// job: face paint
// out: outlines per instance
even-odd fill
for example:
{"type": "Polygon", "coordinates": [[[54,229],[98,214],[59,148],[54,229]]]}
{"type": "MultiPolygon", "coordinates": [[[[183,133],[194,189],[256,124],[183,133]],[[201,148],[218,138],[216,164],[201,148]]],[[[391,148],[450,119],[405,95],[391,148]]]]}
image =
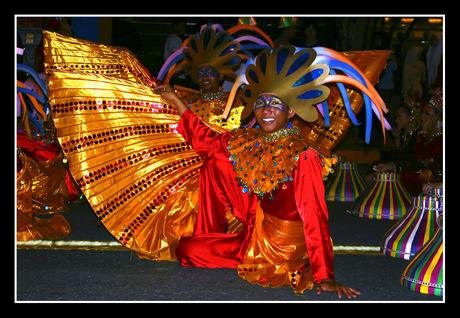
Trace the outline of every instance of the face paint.
{"type": "Polygon", "coordinates": [[[280,98],[272,94],[260,94],[256,100],[254,106],[254,113],[258,124],[263,131],[269,133],[275,132],[288,126],[291,118],[295,115],[294,111],[287,106],[280,98]]]}
{"type": "Polygon", "coordinates": [[[262,94],[258,96],[258,97],[255,101],[254,106],[254,110],[265,107],[272,107],[278,109],[282,111],[287,111],[287,105],[278,97],[272,94],[262,94]]]}
{"type": "Polygon", "coordinates": [[[211,77],[215,78],[219,77],[219,73],[218,72],[214,67],[210,66],[200,66],[197,71],[197,79],[200,79],[204,77],[211,77]]]}
{"type": "Polygon", "coordinates": [[[221,78],[221,74],[213,67],[208,65],[201,65],[197,71],[197,81],[200,88],[202,92],[206,94],[216,92],[219,90],[221,78]]]}

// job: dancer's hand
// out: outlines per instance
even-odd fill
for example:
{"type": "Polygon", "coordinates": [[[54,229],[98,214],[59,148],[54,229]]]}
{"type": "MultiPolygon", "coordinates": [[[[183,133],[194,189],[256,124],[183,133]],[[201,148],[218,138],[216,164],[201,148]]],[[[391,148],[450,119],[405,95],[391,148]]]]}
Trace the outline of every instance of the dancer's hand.
{"type": "Polygon", "coordinates": [[[355,298],[361,293],[350,287],[343,286],[332,279],[324,279],[319,283],[318,283],[316,287],[316,291],[318,295],[322,293],[324,291],[337,292],[339,298],[342,298],[342,294],[344,294],[349,298],[355,298]]]}
{"type": "Polygon", "coordinates": [[[162,98],[166,101],[174,105],[179,115],[182,116],[182,115],[187,109],[186,105],[184,103],[172,87],[168,84],[164,84],[156,87],[154,89],[155,92],[161,95],[162,98]]]}

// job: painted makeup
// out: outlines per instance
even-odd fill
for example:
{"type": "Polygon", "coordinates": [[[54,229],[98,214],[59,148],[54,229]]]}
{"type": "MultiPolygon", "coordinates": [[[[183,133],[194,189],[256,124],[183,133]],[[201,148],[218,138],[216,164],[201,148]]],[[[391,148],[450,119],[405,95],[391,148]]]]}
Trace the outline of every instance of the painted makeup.
{"type": "Polygon", "coordinates": [[[197,71],[197,79],[200,79],[206,76],[207,77],[212,77],[216,78],[219,77],[219,73],[218,72],[214,67],[210,66],[207,66],[203,67],[199,67],[197,71]]]}
{"type": "Polygon", "coordinates": [[[255,110],[266,107],[272,107],[280,110],[284,112],[287,111],[287,105],[278,97],[272,94],[262,94],[257,97],[257,98],[254,103],[254,110],[255,110]]]}

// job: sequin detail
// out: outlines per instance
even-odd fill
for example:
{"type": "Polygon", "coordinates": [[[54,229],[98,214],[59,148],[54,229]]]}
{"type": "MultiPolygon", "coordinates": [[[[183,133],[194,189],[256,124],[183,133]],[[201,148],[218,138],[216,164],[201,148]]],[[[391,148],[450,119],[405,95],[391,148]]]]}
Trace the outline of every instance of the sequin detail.
{"type": "Polygon", "coordinates": [[[198,91],[183,89],[180,87],[175,90],[182,99],[190,110],[213,129],[219,132],[231,131],[239,128],[241,124],[240,115],[243,108],[240,104],[240,102],[235,102],[226,121],[222,117],[229,93],[221,90],[219,92],[210,94],[204,94],[198,91]]]}
{"type": "Polygon", "coordinates": [[[237,180],[245,193],[252,192],[262,197],[267,193],[273,193],[282,183],[294,180],[292,174],[295,164],[303,152],[310,148],[308,140],[301,135],[298,127],[283,130],[269,135],[263,134],[262,130],[258,129],[246,129],[237,131],[230,140],[228,149],[231,161],[237,174],[237,180]]]}
{"type": "Polygon", "coordinates": [[[82,100],[63,103],[56,103],[51,106],[53,113],[83,112],[90,111],[112,111],[116,112],[120,111],[133,112],[154,113],[173,114],[177,114],[177,112],[173,106],[153,102],[139,101],[113,100],[109,100],[98,98],[94,99],[82,100]]]}

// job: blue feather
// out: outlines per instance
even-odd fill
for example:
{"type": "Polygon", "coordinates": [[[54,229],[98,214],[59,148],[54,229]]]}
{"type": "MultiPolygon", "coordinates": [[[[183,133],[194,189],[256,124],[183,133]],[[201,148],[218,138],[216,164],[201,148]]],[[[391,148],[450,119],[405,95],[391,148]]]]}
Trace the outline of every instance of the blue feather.
{"type": "MultiPolygon", "coordinates": [[[[327,62],[331,69],[332,68],[337,69],[344,72],[349,76],[357,80],[362,83],[366,87],[368,87],[363,77],[352,67],[346,63],[336,60],[332,60],[327,62]]],[[[367,95],[363,93],[365,108],[366,119],[365,140],[366,143],[369,143],[371,134],[372,126],[372,104],[370,99],[367,95]]]]}
{"type": "Polygon", "coordinates": [[[318,90],[312,89],[298,96],[297,95],[297,99],[311,99],[316,98],[322,95],[323,93],[323,91],[322,90],[318,90]]]}
{"type": "Polygon", "coordinates": [[[320,104],[322,104],[323,114],[324,121],[325,125],[325,127],[329,127],[330,125],[330,121],[328,105],[327,99],[320,104]]]}
{"type": "Polygon", "coordinates": [[[46,97],[48,97],[47,91],[47,87],[35,71],[30,67],[23,64],[18,63],[17,65],[17,69],[26,72],[30,75],[32,76],[32,77],[38,85],[41,90],[46,97]]]}
{"type": "Polygon", "coordinates": [[[31,90],[25,88],[19,87],[17,87],[17,91],[18,93],[22,93],[35,97],[37,101],[41,103],[41,104],[45,104],[46,102],[47,101],[43,98],[45,97],[40,96],[35,92],[34,92],[31,90]]]}
{"type": "Polygon", "coordinates": [[[222,51],[219,55],[219,56],[223,56],[228,54],[235,50],[237,48],[238,44],[239,43],[233,43],[230,45],[222,51]]]}
{"type": "MultiPolygon", "coordinates": [[[[343,83],[336,83],[342,96],[345,107],[350,119],[354,125],[362,125],[357,120],[352,109],[346,89],[343,83]]],[[[337,74],[334,69],[330,69],[330,74],[337,74]]]]}
{"type": "Polygon", "coordinates": [[[249,77],[253,81],[256,83],[260,83],[259,82],[256,72],[252,69],[249,69],[247,73],[249,77]]]}
{"type": "Polygon", "coordinates": [[[284,47],[286,48],[281,48],[278,52],[277,56],[276,65],[277,74],[279,74],[281,71],[284,65],[287,58],[287,54],[289,53],[289,47],[284,47]]]}

